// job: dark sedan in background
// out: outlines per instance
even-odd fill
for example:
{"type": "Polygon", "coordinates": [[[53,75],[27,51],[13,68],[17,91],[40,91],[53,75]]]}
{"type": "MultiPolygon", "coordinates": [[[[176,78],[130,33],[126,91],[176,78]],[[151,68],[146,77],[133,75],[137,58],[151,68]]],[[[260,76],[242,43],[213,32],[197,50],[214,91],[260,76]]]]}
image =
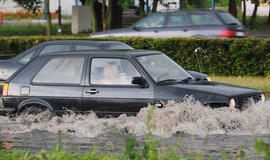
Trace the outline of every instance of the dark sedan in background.
{"type": "Polygon", "coordinates": [[[113,114],[130,113],[137,113],[142,107],[146,107],[149,103],[162,108],[164,101],[173,100],[180,102],[184,100],[186,96],[193,96],[195,101],[199,101],[204,105],[215,107],[222,107],[241,108],[251,100],[255,102],[264,101],[264,96],[261,91],[254,89],[214,82],[210,82],[197,79],[163,53],[156,51],[135,50],[123,51],[114,51],[96,51],[66,52],[54,54],[42,55],[37,57],[31,61],[21,70],[13,75],[4,85],[2,98],[4,106],[3,110],[9,111],[11,113],[37,113],[44,109],[48,109],[53,112],[61,112],[67,109],[80,112],[86,112],[93,111],[97,113],[113,114]]]}
{"type": "Polygon", "coordinates": [[[183,11],[171,12],[163,12],[151,14],[148,16],[142,19],[130,27],[129,28],[110,30],[89,35],[92,37],[150,37],[157,38],[180,37],[198,37],[215,38],[219,38],[236,37],[241,38],[246,36],[244,26],[235,18],[230,14],[226,12],[222,11],[198,10],[181,10],[183,11]]]}

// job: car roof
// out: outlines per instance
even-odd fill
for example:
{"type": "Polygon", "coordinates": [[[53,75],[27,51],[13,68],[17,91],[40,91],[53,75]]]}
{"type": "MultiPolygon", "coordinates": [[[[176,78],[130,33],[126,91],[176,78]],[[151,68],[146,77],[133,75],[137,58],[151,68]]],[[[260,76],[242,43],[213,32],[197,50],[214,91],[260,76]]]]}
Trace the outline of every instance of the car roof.
{"type": "Polygon", "coordinates": [[[108,44],[117,43],[121,43],[125,44],[125,43],[118,41],[114,41],[98,40],[51,40],[53,41],[48,41],[40,43],[41,44],[47,44],[62,43],[69,42],[74,43],[78,42],[81,43],[83,42],[97,44],[108,44]]]}
{"type": "Polygon", "coordinates": [[[128,56],[135,56],[148,55],[155,54],[159,54],[163,53],[159,51],[143,50],[139,50],[132,49],[128,50],[100,50],[82,51],[75,51],[57,52],[51,53],[44,55],[40,55],[41,57],[46,56],[62,56],[79,55],[105,55],[128,56]]]}
{"type": "MultiPolygon", "coordinates": [[[[169,13],[179,13],[183,12],[190,13],[199,13],[197,12],[202,13],[214,13],[212,12],[216,13],[219,12],[228,13],[222,10],[214,10],[200,9],[191,9],[193,10],[187,9],[183,9],[181,10],[168,10],[170,11],[166,10],[157,12],[155,13],[166,13],[164,14],[169,13]]],[[[154,12],[153,14],[155,14],[154,12]]]]}

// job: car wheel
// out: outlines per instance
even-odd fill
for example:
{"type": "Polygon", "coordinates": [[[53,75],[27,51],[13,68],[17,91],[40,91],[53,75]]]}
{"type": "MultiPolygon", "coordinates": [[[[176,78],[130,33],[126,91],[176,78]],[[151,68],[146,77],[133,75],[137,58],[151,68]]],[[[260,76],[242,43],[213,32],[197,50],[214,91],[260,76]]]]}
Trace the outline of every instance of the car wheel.
{"type": "Polygon", "coordinates": [[[41,113],[47,110],[45,107],[37,106],[28,106],[30,107],[25,107],[21,112],[20,114],[27,114],[36,115],[41,113]]]}

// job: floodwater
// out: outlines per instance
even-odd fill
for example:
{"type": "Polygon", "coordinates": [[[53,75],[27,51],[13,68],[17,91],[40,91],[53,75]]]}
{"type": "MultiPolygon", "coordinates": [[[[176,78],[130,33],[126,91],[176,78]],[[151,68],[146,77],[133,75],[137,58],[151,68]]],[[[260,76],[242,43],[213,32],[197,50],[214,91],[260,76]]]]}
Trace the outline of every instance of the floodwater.
{"type": "Polygon", "coordinates": [[[48,150],[52,150],[60,140],[64,149],[83,153],[94,147],[101,152],[108,152],[112,154],[120,154],[124,149],[127,138],[131,137],[135,137],[140,145],[146,141],[146,134],[151,130],[153,140],[159,140],[159,150],[166,151],[178,146],[177,153],[182,154],[196,152],[219,159],[226,151],[232,155],[236,155],[241,148],[245,150],[244,154],[250,159],[259,159],[262,157],[256,153],[254,149],[254,144],[258,138],[262,138],[266,143],[270,143],[270,101],[255,104],[250,103],[244,111],[226,108],[221,108],[213,109],[203,106],[199,103],[195,103],[188,99],[182,104],[170,102],[163,108],[156,108],[150,107],[144,108],[135,116],[130,116],[122,115],[116,118],[97,118],[94,113],[83,115],[77,115],[72,113],[58,117],[53,117],[47,112],[35,116],[31,115],[23,115],[12,118],[0,116],[0,142],[8,142],[10,149],[15,149],[28,150],[32,152],[37,152],[43,149],[48,150]]]}

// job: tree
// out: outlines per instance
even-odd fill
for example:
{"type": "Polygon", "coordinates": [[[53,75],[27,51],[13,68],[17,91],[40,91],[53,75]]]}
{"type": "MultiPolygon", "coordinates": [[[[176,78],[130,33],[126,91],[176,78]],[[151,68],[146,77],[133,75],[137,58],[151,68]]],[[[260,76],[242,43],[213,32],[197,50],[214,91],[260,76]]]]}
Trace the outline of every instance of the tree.
{"type": "Polygon", "coordinates": [[[140,15],[141,17],[145,16],[145,4],[144,0],[139,0],[139,7],[140,15]]]}
{"type": "Polygon", "coordinates": [[[21,7],[28,11],[28,12],[37,13],[40,9],[42,6],[42,1],[40,0],[12,0],[15,2],[21,7]]]}
{"type": "Polygon", "coordinates": [[[242,0],[243,4],[243,8],[242,19],[242,23],[245,27],[246,25],[246,0],[242,0]]]}
{"type": "Polygon", "coordinates": [[[180,9],[179,7],[180,11],[182,9],[187,9],[187,2],[188,4],[187,0],[178,0],[180,1],[179,5],[180,3],[180,9]]]}
{"type": "Polygon", "coordinates": [[[250,25],[252,29],[255,24],[255,22],[257,14],[257,10],[260,3],[259,0],[251,0],[251,3],[255,4],[254,7],[254,8],[250,21],[250,25]]]}
{"type": "Polygon", "coordinates": [[[152,5],[152,11],[153,13],[157,11],[157,7],[158,3],[160,0],[153,0],[152,5]]]}
{"type": "Polygon", "coordinates": [[[50,0],[45,0],[45,4],[46,6],[45,7],[47,19],[47,35],[50,36],[52,35],[52,25],[51,21],[50,6],[50,0]]]}
{"type": "Polygon", "coordinates": [[[91,17],[92,32],[94,33],[98,31],[99,31],[98,22],[97,11],[96,7],[98,2],[96,1],[98,0],[90,0],[89,2],[90,16],[91,16],[90,19],[91,17]]]}
{"type": "Polygon", "coordinates": [[[228,5],[229,9],[229,13],[230,13],[235,17],[237,18],[237,9],[236,0],[229,0],[229,4],[228,5]]]}

